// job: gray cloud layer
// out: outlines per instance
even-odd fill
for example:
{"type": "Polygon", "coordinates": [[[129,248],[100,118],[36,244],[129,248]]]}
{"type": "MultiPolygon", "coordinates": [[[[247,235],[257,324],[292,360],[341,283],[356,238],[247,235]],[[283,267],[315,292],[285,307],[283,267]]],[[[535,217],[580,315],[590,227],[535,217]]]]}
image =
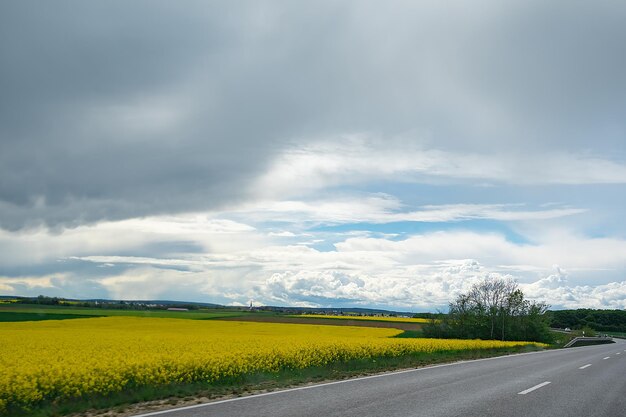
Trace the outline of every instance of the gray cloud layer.
{"type": "Polygon", "coordinates": [[[250,197],[255,180],[286,147],[329,135],[369,131],[382,138],[400,135],[438,149],[520,155],[554,151],[580,153],[624,163],[626,122],[626,57],[624,50],[626,6],[618,2],[459,2],[451,6],[440,2],[308,2],[133,2],[20,2],[2,2],[0,13],[0,227],[13,230],[42,223],[52,226],[71,226],[103,219],[121,219],[152,214],[215,208],[250,197]]]}

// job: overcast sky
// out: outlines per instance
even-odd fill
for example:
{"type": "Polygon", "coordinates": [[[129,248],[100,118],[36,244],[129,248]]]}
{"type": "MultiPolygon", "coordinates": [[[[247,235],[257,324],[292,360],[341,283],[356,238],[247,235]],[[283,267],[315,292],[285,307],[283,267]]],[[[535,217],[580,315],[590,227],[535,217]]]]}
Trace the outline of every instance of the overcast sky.
{"type": "Polygon", "coordinates": [[[172,299],[246,305],[355,306],[424,311],[442,309],[458,294],[483,277],[513,276],[530,298],[547,301],[555,308],[626,308],[626,5],[619,1],[272,1],[8,1],[0,2],[0,294],[123,299],[172,299]]]}

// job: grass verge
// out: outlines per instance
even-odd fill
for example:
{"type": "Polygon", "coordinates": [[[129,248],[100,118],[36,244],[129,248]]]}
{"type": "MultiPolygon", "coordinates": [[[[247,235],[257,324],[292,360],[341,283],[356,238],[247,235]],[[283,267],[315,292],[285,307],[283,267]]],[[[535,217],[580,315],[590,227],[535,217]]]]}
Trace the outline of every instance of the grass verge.
{"type": "Polygon", "coordinates": [[[553,342],[550,344],[550,348],[555,349],[559,349],[564,347],[571,339],[575,337],[573,334],[569,333],[559,332],[555,331],[551,331],[552,337],[553,342]]]}
{"type": "Polygon", "coordinates": [[[182,405],[186,405],[224,398],[241,396],[330,380],[339,380],[394,370],[421,367],[436,364],[506,355],[510,354],[542,350],[532,345],[514,348],[450,351],[418,354],[399,357],[383,357],[332,363],[327,366],[302,369],[284,369],[277,373],[261,373],[249,374],[216,383],[173,384],[156,387],[139,387],[109,396],[94,396],[76,399],[70,402],[44,404],[27,411],[8,410],[10,416],[55,417],[73,414],[86,416],[109,415],[129,415],[182,405]]]}

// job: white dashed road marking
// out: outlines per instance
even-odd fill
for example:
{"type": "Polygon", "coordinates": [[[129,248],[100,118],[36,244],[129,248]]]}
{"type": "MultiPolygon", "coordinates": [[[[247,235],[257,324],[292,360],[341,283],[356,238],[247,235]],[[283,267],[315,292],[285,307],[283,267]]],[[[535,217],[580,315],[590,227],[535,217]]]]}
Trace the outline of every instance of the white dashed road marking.
{"type": "Polygon", "coordinates": [[[533,391],[543,387],[551,383],[552,382],[547,381],[542,383],[541,383],[530,388],[525,390],[518,393],[520,395],[525,395],[533,391]]]}

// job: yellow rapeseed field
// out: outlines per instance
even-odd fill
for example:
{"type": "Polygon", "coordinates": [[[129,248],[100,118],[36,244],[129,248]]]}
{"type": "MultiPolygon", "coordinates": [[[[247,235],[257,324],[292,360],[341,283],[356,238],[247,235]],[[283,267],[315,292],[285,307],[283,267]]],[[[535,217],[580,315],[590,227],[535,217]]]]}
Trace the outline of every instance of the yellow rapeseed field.
{"type": "Polygon", "coordinates": [[[301,368],[360,358],[370,358],[447,350],[494,348],[527,344],[522,342],[388,338],[401,332],[394,329],[385,329],[288,324],[205,321],[177,319],[126,317],[97,318],[10,323],[0,323],[0,415],[12,409],[27,409],[42,402],[60,401],[97,394],[109,394],[139,386],[206,381],[214,382],[258,371],[274,372],[287,368],[301,368]]]}
{"type": "Polygon", "coordinates": [[[293,315],[292,317],[312,318],[329,319],[363,320],[370,321],[385,321],[392,322],[415,323],[428,323],[432,320],[424,318],[411,318],[401,317],[379,316],[360,316],[338,315],[307,314],[293,315]]]}

